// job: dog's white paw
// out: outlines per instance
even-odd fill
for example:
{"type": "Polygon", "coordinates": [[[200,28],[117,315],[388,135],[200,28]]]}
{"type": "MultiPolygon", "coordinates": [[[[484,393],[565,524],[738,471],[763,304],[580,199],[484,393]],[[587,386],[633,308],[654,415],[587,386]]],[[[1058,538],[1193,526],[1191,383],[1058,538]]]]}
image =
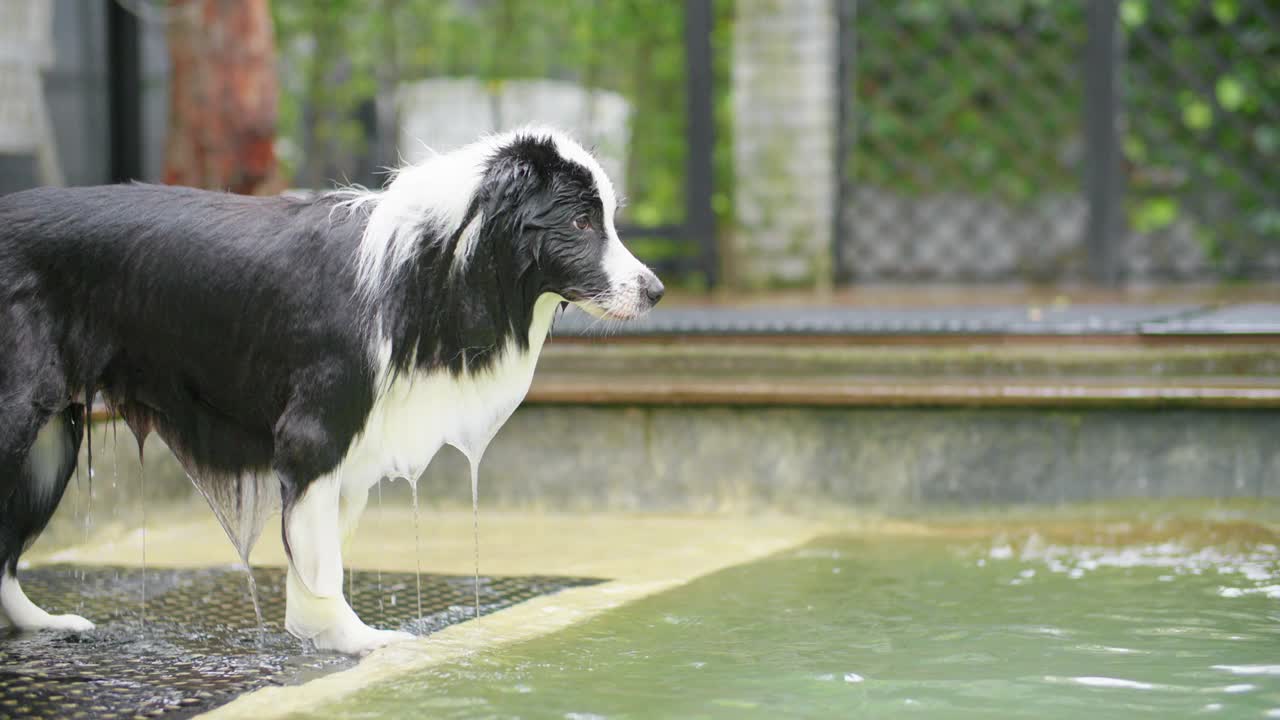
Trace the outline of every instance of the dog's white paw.
{"type": "Polygon", "coordinates": [[[358,626],[352,625],[331,628],[314,636],[312,640],[317,648],[352,655],[363,656],[379,648],[392,643],[413,639],[413,634],[401,631],[376,629],[360,623],[358,626]]]}
{"type": "Polygon", "coordinates": [[[84,632],[94,629],[94,623],[79,615],[71,614],[54,615],[45,613],[43,617],[37,618],[24,618],[24,622],[14,624],[22,631],[34,631],[47,630],[84,632]]]}

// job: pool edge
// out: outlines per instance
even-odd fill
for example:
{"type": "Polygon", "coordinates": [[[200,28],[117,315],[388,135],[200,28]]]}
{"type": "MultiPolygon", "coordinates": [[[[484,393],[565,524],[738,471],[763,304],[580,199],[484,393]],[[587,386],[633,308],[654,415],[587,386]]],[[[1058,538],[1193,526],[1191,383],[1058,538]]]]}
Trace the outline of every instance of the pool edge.
{"type": "Polygon", "coordinates": [[[826,533],[830,529],[817,523],[812,528],[789,537],[761,539],[738,548],[740,552],[723,554],[713,558],[673,558],[671,577],[660,580],[616,580],[541,596],[475,620],[453,625],[429,636],[383,648],[362,659],[355,667],[298,685],[267,687],[242,695],[231,702],[197,717],[206,720],[241,718],[279,718],[325,706],[369,686],[471,654],[550,635],[618,607],[688,583],[722,569],[748,562],[804,544],[826,533]]]}

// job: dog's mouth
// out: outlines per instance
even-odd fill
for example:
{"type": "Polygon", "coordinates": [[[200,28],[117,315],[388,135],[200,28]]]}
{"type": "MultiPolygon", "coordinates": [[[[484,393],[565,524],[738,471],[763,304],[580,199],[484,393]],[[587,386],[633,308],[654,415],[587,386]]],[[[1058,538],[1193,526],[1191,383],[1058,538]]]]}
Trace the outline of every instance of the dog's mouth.
{"type": "Polygon", "coordinates": [[[603,319],[625,321],[637,319],[646,313],[651,307],[640,308],[633,303],[612,303],[602,304],[588,300],[573,301],[573,304],[597,319],[603,319]]]}
{"type": "Polygon", "coordinates": [[[595,318],[618,321],[634,320],[641,317],[653,309],[664,294],[663,286],[656,276],[646,271],[624,282],[612,285],[607,291],[594,294],[571,291],[561,294],[564,298],[595,318]]]}

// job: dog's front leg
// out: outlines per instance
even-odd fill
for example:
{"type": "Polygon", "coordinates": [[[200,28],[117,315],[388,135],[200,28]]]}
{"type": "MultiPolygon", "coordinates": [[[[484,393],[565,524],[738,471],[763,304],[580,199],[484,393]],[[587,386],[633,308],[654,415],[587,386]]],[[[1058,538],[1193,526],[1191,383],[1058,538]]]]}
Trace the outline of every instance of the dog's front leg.
{"type": "Polygon", "coordinates": [[[343,570],[341,551],[343,528],[340,512],[341,483],[337,474],[329,474],[311,483],[299,498],[285,509],[284,531],[289,559],[286,605],[286,629],[295,636],[312,641],[319,648],[350,654],[362,655],[389,643],[414,637],[409,633],[371,628],[360,620],[344,598],[342,590],[343,570]]]}

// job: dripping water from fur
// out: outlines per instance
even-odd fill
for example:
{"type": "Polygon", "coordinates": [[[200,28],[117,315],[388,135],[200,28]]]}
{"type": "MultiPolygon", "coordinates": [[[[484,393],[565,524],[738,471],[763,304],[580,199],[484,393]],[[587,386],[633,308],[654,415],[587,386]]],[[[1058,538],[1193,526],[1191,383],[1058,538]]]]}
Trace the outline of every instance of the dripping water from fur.
{"type": "MultiPolygon", "coordinates": [[[[86,517],[80,512],[80,492],[83,486],[82,484],[80,468],[78,462],[75,469],[75,474],[76,486],[73,494],[73,517],[80,518],[86,517]]],[[[83,583],[86,577],[83,568],[75,572],[77,579],[83,583]]]]}
{"type": "Polygon", "coordinates": [[[227,475],[201,469],[184,453],[175,452],[188,477],[210,506],[240,558],[240,565],[244,569],[261,639],[265,633],[265,623],[261,608],[256,579],[253,574],[250,555],[269,517],[279,506],[279,489],[269,471],[251,471],[235,475],[227,475]]]}
{"type": "Polygon", "coordinates": [[[213,479],[193,474],[194,467],[184,460],[183,464],[188,478],[206,499],[234,547],[240,559],[240,567],[244,570],[251,601],[253,606],[260,639],[265,636],[266,628],[257,585],[250,559],[251,552],[261,531],[265,518],[276,506],[264,476],[256,474],[248,474],[229,479],[225,478],[213,479]]]}
{"type": "MultiPolygon", "coordinates": [[[[86,475],[87,479],[85,487],[86,491],[86,506],[83,518],[83,540],[85,548],[89,547],[90,538],[92,526],[93,498],[94,493],[93,489],[95,472],[91,464],[87,469],[86,475]]],[[[81,581],[85,580],[85,571],[82,567],[81,572],[81,581]]],[[[79,474],[77,471],[77,482],[79,482],[79,474]]]]}
{"type": "Polygon", "coordinates": [[[250,564],[247,557],[243,557],[243,565],[246,573],[247,581],[258,629],[259,637],[261,640],[265,635],[266,629],[258,593],[257,583],[250,564]]]}
{"type": "Polygon", "coordinates": [[[421,570],[419,524],[419,507],[417,487],[418,478],[406,478],[411,487],[415,550],[415,562],[417,605],[417,618],[421,621],[422,615],[421,570]]]}
{"type": "MultiPolygon", "coordinates": [[[[92,520],[95,470],[93,466],[91,415],[92,411],[92,400],[85,405],[84,418],[85,435],[87,446],[87,461],[86,508],[83,520],[83,535],[85,547],[89,546],[92,524],[92,520]]],[[[76,477],[79,484],[80,473],[77,465],[76,477]]],[[[83,569],[81,579],[84,579],[83,569]]]]}
{"type": "MultiPolygon", "coordinates": [[[[84,504],[84,547],[88,547],[88,531],[92,522],[91,517],[93,510],[93,395],[90,388],[86,388],[84,404],[84,415],[82,419],[84,438],[84,455],[86,455],[86,468],[83,473],[87,476],[88,489],[86,500],[84,504]]],[[[77,461],[76,468],[76,490],[81,489],[81,472],[77,461]]],[[[81,582],[84,583],[84,570],[81,568],[81,582]]],[[[79,501],[76,501],[77,513],[79,510],[79,501]]]]}
{"type": "Polygon", "coordinates": [[[469,467],[473,517],[473,586],[474,598],[473,619],[477,621],[480,615],[480,555],[478,509],[478,489],[479,468],[481,460],[487,445],[487,441],[477,445],[454,445],[467,459],[469,467]]]}
{"type": "Polygon", "coordinates": [[[147,535],[145,463],[144,444],[146,435],[138,435],[139,468],[139,504],[141,516],[141,616],[142,625],[145,630],[147,610],[147,557],[146,551],[147,535]]]}
{"type": "Polygon", "coordinates": [[[239,564],[244,572],[244,581],[248,586],[248,597],[253,604],[253,619],[257,620],[257,634],[260,640],[266,636],[266,622],[262,617],[262,603],[257,596],[257,578],[253,577],[253,566],[248,558],[253,549],[256,536],[247,537],[237,530],[251,524],[243,520],[253,518],[258,512],[255,492],[244,492],[245,486],[256,486],[257,478],[253,476],[249,479],[239,478],[236,483],[242,488],[235,492],[241,505],[237,510],[240,521],[236,523],[229,519],[227,509],[218,503],[225,498],[213,496],[205,489],[210,487],[210,483],[200,482],[188,469],[187,478],[205,498],[227,535],[241,560],[239,564]]]}
{"type": "Polygon", "coordinates": [[[473,506],[473,533],[474,567],[473,585],[474,593],[474,618],[478,620],[480,613],[479,579],[480,557],[478,521],[478,480],[479,458],[472,459],[468,454],[473,506]]]}
{"type": "MultiPolygon", "coordinates": [[[[386,618],[383,595],[384,594],[381,565],[379,562],[376,569],[377,577],[377,593],[380,617],[386,618]]],[[[378,523],[380,527],[385,527],[385,519],[383,507],[383,481],[379,480],[377,484],[378,512],[378,523]]]]}
{"type": "MultiPolygon", "coordinates": [[[[117,497],[117,491],[119,478],[118,455],[118,430],[119,420],[111,423],[113,449],[111,453],[112,461],[112,478],[111,485],[113,497],[117,497]]],[[[121,503],[117,501],[112,503],[112,519],[113,523],[118,521],[119,507],[121,503]]]]}

